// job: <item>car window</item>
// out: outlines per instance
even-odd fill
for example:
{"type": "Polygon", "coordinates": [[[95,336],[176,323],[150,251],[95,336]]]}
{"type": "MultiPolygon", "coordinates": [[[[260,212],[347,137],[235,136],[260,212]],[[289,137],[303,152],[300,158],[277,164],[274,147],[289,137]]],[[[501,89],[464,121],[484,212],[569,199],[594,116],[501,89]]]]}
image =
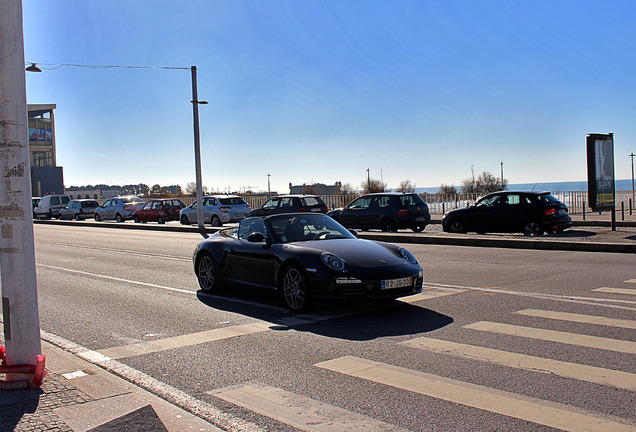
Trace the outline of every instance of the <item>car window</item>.
{"type": "Polygon", "coordinates": [[[371,202],[370,207],[373,208],[386,208],[390,206],[390,197],[388,196],[379,196],[374,198],[371,202]]]}
{"type": "Polygon", "coordinates": [[[86,202],[82,202],[82,207],[86,208],[87,207],[97,207],[99,206],[98,202],[94,201],[88,201],[86,202]]]}
{"type": "Polygon", "coordinates": [[[320,202],[314,197],[306,197],[301,200],[302,201],[304,206],[313,206],[320,205],[320,202]]]}
{"type": "Polygon", "coordinates": [[[217,205],[217,200],[214,198],[208,198],[204,200],[203,205],[206,206],[213,206],[217,205]]]}
{"type": "Polygon", "coordinates": [[[424,201],[419,195],[415,194],[411,194],[407,195],[399,196],[402,206],[415,206],[424,204],[424,201]]]}
{"type": "Polygon", "coordinates": [[[501,196],[499,195],[495,195],[490,197],[485,197],[476,204],[476,207],[481,208],[493,208],[498,206],[500,202],[501,198],[501,196]]]}
{"type": "Polygon", "coordinates": [[[242,220],[239,225],[238,238],[243,240],[247,240],[247,238],[250,234],[259,232],[266,236],[267,231],[263,219],[255,217],[242,220]]]}
{"type": "Polygon", "coordinates": [[[102,205],[102,207],[108,207],[110,204],[110,200],[105,201],[102,205]]]}
{"type": "Polygon", "coordinates": [[[281,199],[280,206],[281,207],[292,207],[293,205],[293,198],[289,197],[288,197],[281,199]]]}
{"type": "Polygon", "coordinates": [[[307,214],[307,216],[298,216],[282,215],[278,217],[272,217],[268,218],[268,222],[279,240],[282,243],[307,240],[320,240],[334,238],[355,238],[349,231],[330,217],[320,214],[307,214]]]}
{"type": "Polygon", "coordinates": [[[142,199],[132,196],[134,197],[123,197],[121,200],[125,203],[142,203],[143,201],[142,199]]]}
{"type": "Polygon", "coordinates": [[[521,202],[520,195],[516,194],[507,194],[505,198],[503,205],[507,206],[514,205],[519,205],[521,202]]]}
{"type": "Polygon", "coordinates": [[[247,203],[241,198],[239,197],[229,197],[227,198],[220,198],[219,201],[222,205],[243,205],[247,203]]]}
{"type": "Polygon", "coordinates": [[[160,201],[156,201],[155,203],[154,201],[152,208],[155,209],[161,209],[162,207],[162,203],[160,201]]]}
{"type": "Polygon", "coordinates": [[[66,204],[70,201],[70,197],[66,196],[62,196],[61,198],[61,202],[62,204],[66,204]]]}
{"type": "Polygon", "coordinates": [[[541,202],[549,204],[553,204],[560,203],[560,201],[556,198],[550,194],[542,194],[538,196],[541,202]]]}
{"type": "Polygon", "coordinates": [[[59,205],[60,203],[60,198],[58,197],[51,197],[50,205],[59,205]]]}
{"type": "Polygon", "coordinates": [[[272,209],[276,208],[279,204],[280,200],[279,198],[272,198],[264,203],[263,205],[263,209],[272,209]]]}
{"type": "Polygon", "coordinates": [[[355,210],[364,209],[368,208],[372,198],[373,197],[367,196],[363,197],[361,197],[355,200],[347,206],[348,209],[355,210]]]}
{"type": "Polygon", "coordinates": [[[117,206],[119,202],[119,200],[117,199],[113,199],[115,200],[111,200],[110,206],[117,206]]]}
{"type": "Polygon", "coordinates": [[[152,203],[148,203],[146,204],[141,208],[144,210],[149,210],[151,207],[152,203]]]}

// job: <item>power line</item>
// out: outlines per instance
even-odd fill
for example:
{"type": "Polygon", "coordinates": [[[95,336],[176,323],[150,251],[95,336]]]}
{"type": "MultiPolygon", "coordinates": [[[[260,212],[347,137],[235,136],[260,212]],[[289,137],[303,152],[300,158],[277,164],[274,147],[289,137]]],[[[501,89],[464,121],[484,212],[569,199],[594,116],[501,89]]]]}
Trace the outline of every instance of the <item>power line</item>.
{"type": "Polygon", "coordinates": [[[93,69],[101,68],[105,69],[112,68],[135,69],[155,69],[178,70],[190,70],[190,67],[181,67],[159,66],[140,66],[118,65],[92,65],[70,64],[53,64],[30,62],[24,63],[27,64],[36,65],[41,68],[45,70],[54,70],[59,69],[66,66],[71,67],[77,67],[93,69]],[[42,67],[44,66],[54,66],[52,67],[42,67]]]}

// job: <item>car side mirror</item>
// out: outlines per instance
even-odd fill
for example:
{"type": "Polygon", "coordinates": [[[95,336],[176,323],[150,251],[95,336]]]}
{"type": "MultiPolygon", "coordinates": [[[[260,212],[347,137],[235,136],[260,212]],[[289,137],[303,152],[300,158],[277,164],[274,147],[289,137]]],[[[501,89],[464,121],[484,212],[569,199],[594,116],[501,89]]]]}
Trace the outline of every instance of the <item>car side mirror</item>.
{"type": "Polygon", "coordinates": [[[251,234],[247,237],[247,241],[251,243],[266,243],[267,239],[264,234],[263,234],[259,232],[255,232],[251,234]]]}
{"type": "Polygon", "coordinates": [[[359,233],[356,230],[352,229],[348,229],[349,232],[357,238],[359,237],[359,233]]]}

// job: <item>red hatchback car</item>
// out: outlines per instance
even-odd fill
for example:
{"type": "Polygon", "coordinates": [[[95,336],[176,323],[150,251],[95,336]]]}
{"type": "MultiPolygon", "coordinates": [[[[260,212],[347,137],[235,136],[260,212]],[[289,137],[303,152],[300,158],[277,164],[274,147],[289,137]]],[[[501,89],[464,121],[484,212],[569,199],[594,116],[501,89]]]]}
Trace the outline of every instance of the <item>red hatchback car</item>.
{"type": "Polygon", "coordinates": [[[160,224],[173,220],[179,220],[180,210],[186,206],[179,199],[156,199],[147,202],[143,207],[135,211],[133,218],[136,223],[157,222],[160,224]]]}

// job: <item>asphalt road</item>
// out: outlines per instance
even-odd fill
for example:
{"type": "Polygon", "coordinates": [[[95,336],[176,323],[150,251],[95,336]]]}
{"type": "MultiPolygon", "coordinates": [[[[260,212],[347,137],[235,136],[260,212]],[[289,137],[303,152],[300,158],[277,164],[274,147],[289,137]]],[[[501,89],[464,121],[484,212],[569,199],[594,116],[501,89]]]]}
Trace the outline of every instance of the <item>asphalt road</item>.
{"type": "Polygon", "coordinates": [[[199,293],[189,257],[201,236],[195,233],[156,232],[37,224],[35,228],[40,317],[45,338],[106,366],[171,400],[192,396],[206,412],[217,412],[219,425],[228,425],[228,418],[244,421],[242,430],[445,430],[636,430],[636,257],[626,254],[475,248],[455,246],[408,245],[425,269],[425,291],[420,295],[388,303],[324,303],[316,314],[296,315],[285,310],[274,295],[234,286],[215,296],[199,293]]]}

